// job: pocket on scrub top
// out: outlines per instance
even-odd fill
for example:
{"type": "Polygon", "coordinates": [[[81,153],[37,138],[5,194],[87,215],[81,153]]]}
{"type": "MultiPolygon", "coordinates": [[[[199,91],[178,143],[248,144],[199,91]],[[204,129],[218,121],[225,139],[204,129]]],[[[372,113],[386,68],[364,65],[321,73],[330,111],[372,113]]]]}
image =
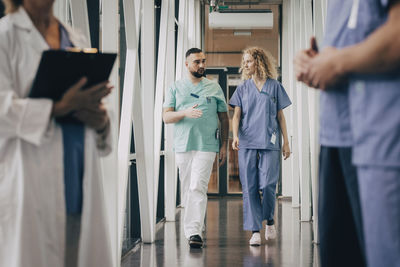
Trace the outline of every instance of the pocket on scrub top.
{"type": "Polygon", "coordinates": [[[269,111],[270,115],[276,115],[277,113],[277,100],[275,96],[270,95],[269,98],[269,111]]]}
{"type": "Polygon", "coordinates": [[[219,139],[219,129],[214,127],[207,127],[207,131],[206,135],[205,142],[207,145],[218,145],[219,139]]]}

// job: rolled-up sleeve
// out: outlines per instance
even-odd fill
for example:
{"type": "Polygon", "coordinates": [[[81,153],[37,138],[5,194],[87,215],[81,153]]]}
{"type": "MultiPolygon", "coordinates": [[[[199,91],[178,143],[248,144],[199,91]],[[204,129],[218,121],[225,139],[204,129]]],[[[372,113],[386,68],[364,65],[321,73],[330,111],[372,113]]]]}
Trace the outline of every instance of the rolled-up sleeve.
{"type": "Polygon", "coordinates": [[[176,99],[175,94],[176,90],[175,90],[174,86],[169,86],[171,87],[167,88],[165,95],[165,98],[163,106],[165,108],[173,107],[174,109],[176,105],[176,99]]]}

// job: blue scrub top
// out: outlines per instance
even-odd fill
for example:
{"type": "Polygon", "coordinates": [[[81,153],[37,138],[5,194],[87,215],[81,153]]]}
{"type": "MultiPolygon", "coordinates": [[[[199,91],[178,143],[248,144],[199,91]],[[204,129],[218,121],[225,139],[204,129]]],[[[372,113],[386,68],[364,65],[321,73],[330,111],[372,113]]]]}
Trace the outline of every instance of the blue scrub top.
{"type": "MultiPolygon", "coordinates": [[[[84,161],[84,125],[80,123],[69,123],[63,122],[61,125],[63,137],[64,159],[64,178],[65,188],[66,208],[67,214],[80,214],[82,210],[83,194],[83,190],[82,185],[83,181],[84,161]]],[[[68,47],[73,47],[73,45],[69,38],[68,33],[64,27],[60,25],[61,39],[61,49],[65,49],[68,47]]]]}
{"type": "MultiPolygon", "coordinates": [[[[325,91],[321,91],[320,98],[320,144],[324,146],[335,147],[347,147],[352,146],[352,134],[350,122],[350,114],[348,92],[348,83],[325,91]]],[[[353,1],[349,0],[330,0],[328,3],[328,8],[325,34],[323,44],[324,47],[329,46],[340,48],[353,44],[357,41],[354,37],[354,30],[347,27],[348,21],[350,17],[353,1]]]]}
{"type": "MultiPolygon", "coordinates": [[[[372,166],[383,166],[400,167],[400,76],[398,71],[391,74],[363,75],[353,75],[350,81],[350,104],[351,120],[353,127],[353,137],[354,141],[353,154],[353,163],[359,166],[367,165],[372,166]]],[[[388,8],[389,0],[365,0],[359,2],[357,22],[354,37],[358,43],[364,40],[379,27],[386,22],[388,15],[388,8]]]]}
{"type": "Polygon", "coordinates": [[[258,90],[253,80],[252,79],[248,79],[238,86],[231,98],[229,104],[233,107],[237,106],[241,108],[241,118],[239,128],[239,148],[256,149],[280,150],[280,127],[277,118],[278,111],[285,108],[291,104],[291,102],[284,88],[277,80],[271,79],[267,79],[261,91],[258,90]],[[275,137],[275,142],[271,139],[273,134],[275,137]]]}

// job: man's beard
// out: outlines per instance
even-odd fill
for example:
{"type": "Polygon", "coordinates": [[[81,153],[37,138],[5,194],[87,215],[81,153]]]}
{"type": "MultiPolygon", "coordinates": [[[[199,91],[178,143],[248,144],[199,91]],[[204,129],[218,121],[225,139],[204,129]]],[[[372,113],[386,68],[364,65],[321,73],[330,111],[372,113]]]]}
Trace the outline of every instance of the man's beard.
{"type": "Polygon", "coordinates": [[[194,77],[199,78],[204,77],[205,75],[205,73],[204,69],[200,69],[197,71],[191,71],[191,73],[194,77]],[[201,70],[203,70],[202,72],[198,72],[201,70]]]}

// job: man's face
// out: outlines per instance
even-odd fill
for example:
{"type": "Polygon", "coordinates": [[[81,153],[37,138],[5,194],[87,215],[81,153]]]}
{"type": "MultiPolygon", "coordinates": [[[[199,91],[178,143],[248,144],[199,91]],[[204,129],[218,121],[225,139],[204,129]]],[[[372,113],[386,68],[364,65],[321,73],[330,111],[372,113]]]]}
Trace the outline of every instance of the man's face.
{"type": "Polygon", "coordinates": [[[189,55],[186,59],[186,60],[185,64],[191,74],[192,75],[197,78],[200,78],[204,76],[206,61],[204,53],[200,52],[201,53],[194,53],[189,55]]]}

